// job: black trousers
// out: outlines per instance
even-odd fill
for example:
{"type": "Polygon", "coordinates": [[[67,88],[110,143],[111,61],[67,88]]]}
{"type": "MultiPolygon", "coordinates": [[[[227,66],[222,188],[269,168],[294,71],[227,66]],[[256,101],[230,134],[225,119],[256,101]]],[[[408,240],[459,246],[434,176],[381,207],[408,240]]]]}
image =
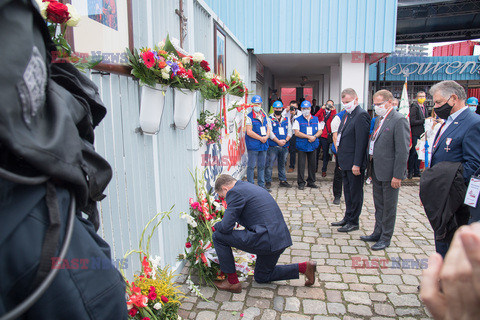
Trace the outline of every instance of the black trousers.
{"type": "Polygon", "coordinates": [[[355,225],[359,225],[359,219],[361,212],[363,203],[364,195],[363,187],[364,181],[365,171],[363,168],[360,175],[356,176],[353,174],[352,170],[342,170],[342,174],[344,186],[344,194],[346,207],[345,218],[344,218],[347,223],[355,225]]]}
{"type": "Polygon", "coordinates": [[[316,171],[318,171],[318,164],[320,157],[320,150],[323,150],[322,158],[323,162],[322,168],[322,172],[326,172],[329,160],[329,153],[330,145],[327,138],[320,137],[319,140],[320,143],[318,148],[317,151],[316,171]]]}
{"type": "Polygon", "coordinates": [[[254,274],[254,279],[259,283],[292,279],[299,279],[299,269],[298,264],[277,265],[278,260],[284,249],[274,252],[266,251],[248,247],[244,243],[242,233],[245,231],[239,230],[235,230],[228,234],[221,233],[217,231],[213,233],[212,239],[218,256],[221,270],[225,273],[235,273],[235,263],[232,251],[232,247],[236,247],[236,248],[246,252],[252,253],[257,255],[254,274]]]}
{"type": "Polygon", "coordinates": [[[297,150],[296,147],[296,137],[293,135],[289,141],[289,149],[290,159],[290,163],[289,167],[293,169],[294,167],[295,169],[296,159],[297,150]]]}
{"type": "Polygon", "coordinates": [[[336,157],[334,174],[333,183],[333,192],[334,198],[341,198],[343,181],[342,175],[342,171],[339,166],[337,157],[336,157]]]}
{"type": "Polygon", "coordinates": [[[415,147],[420,137],[418,136],[412,136],[412,146],[410,150],[408,161],[408,173],[416,175],[420,174],[420,160],[418,159],[418,155],[416,151],[415,147]]]}
{"type": "Polygon", "coordinates": [[[305,169],[305,162],[308,161],[308,173],[307,184],[311,184],[315,183],[316,179],[316,154],[317,150],[309,152],[305,152],[298,150],[298,165],[297,182],[300,187],[305,185],[304,173],[305,169]]]}

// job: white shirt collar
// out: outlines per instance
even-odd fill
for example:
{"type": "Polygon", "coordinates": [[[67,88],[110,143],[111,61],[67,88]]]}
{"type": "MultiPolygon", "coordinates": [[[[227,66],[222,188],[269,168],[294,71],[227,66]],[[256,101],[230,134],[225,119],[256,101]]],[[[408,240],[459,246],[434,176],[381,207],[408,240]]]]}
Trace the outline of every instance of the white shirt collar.
{"type": "Polygon", "coordinates": [[[464,107],[450,115],[448,118],[448,121],[449,119],[451,123],[453,121],[465,110],[469,108],[466,106],[464,107]]]}

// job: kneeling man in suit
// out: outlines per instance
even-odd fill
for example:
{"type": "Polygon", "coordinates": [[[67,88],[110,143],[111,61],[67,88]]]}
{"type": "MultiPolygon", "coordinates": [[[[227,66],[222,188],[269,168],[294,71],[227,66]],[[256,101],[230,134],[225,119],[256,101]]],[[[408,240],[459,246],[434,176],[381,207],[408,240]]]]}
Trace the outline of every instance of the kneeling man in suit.
{"type": "Polygon", "coordinates": [[[283,265],[277,265],[278,259],[287,247],[292,245],[291,237],[281,211],[275,200],[265,189],[250,183],[242,181],[238,181],[230,175],[222,174],[217,179],[215,183],[215,190],[220,198],[225,198],[227,206],[223,219],[214,225],[213,241],[219,260],[221,271],[227,275],[226,280],[214,282],[218,289],[237,293],[241,292],[242,287],[237,277],[232,247],[257,255],[254,275],[254,279],[259,283],[299,278],[299,273],[305,274],[306,279],[305,286],[312,286],[315,282],[316,262],[309,261],[297,264],[283,265]],[[243,230],[233,230],[237,222],[246,228],[243,230]]]}

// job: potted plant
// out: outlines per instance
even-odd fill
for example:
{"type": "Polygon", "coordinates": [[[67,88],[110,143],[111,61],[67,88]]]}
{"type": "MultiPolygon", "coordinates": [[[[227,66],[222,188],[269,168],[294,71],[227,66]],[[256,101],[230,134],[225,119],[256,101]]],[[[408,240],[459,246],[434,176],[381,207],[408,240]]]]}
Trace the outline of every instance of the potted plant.
{"type": "Polygon", "coordinates": [[[214,114],[208,111],[205,111],[200,114],[200,118],[198,120],[198,131],[200,143],[200,147],[205,142],[206,144],[215,143],[219,143],[221,140],[221,135],[222,135],[221,131],[224,126],[224,124],[221,119],[220,114],[214,114]]]}

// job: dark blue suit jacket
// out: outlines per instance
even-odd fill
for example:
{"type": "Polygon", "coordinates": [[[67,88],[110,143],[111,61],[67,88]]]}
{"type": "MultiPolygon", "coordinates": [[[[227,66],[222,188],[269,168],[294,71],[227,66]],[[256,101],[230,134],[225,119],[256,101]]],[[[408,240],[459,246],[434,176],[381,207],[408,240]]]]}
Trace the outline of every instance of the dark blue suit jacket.
{"type": "Polygon", "coordinates": [[[338,161],[339,165],[342,170],[352,170],[353,164],[363,169],[366,168],[367,160],[367,144],[369,139],[370,117],[368,113],[358,105],[351,114],[345,113],[344,120],[346,116],[347,118],[346,122],[342,121],[339,127],[338,131],[341,135],[340,142],[337,153],[338,161]]]}
{"type": "MultiPolygon", "coordinates": [[[[441,136],[437,146],[432,152],[431,166],[443,161],[460,162],[464,165],[464,171],[463,175],[468,185],[471,175],[480,167],[480,116],[472,112],[468,109],[466,109],[458,115],[456,119],[452,122],[441,136]],[[447,151],[447,139],[451,139],[448,152],[447,151]]],[[[434,141],[439,137],[437,136],[434,141]]]]}
{"type": "Polygon", "coordinates": [[[234,187],[226,193],[227,208],[222,221],[215,224],[215,232],[228,233],[232,233],[236,222],[245,227],[245,231],[241,232],[241,240],[243,244],[251,249],[274,252],[284,249],[292,245],[290,233],[284,220],[283,215],[277,203],[267,190],[256,185],[242,181],[237,181],[234,187]]]}

